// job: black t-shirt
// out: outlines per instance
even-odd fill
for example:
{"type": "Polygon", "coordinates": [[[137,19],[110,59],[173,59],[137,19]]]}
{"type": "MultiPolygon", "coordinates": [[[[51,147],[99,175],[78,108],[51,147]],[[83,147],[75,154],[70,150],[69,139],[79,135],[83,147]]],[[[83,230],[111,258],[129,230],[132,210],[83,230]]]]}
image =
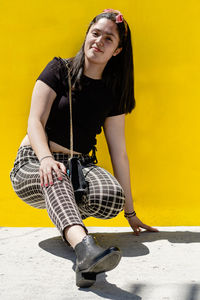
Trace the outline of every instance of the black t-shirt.
{"type": "MultiPolygon", "coordinates": [[[[82,87],[81,91],[72,91],[72,107],[73,129],[73,147],[74,151],[80,152],[85,154],[89,153],[92,148],[96,143],[96,135],[101,133],[101,128],[103,125],[106,117],[118,115],[124,113],[124,111],[120,111],[118,107],[119,105],[117,100],[113,99],[112,94],[101,79],[96,80],[83,75],[81,83],[82,83],[82,87]]],[[[48,85],[55,91],[57,95],[54,101],[47,121],[45,129],[49,140],[53,141],[69,149],[70,149],[70,121],[69,104],[68,91],[67,70],[65,60],[55,56],[47,65],[36,80],[40,80],[44,82],[48,85]]]]}

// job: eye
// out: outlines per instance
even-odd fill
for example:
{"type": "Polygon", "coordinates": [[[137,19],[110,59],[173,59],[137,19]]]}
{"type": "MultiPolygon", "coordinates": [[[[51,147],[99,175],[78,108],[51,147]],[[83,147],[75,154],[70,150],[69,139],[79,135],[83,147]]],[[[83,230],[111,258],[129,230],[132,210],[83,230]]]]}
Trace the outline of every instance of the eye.
{"type": "Polygon", "coordinates": [[[112,39],[110,37],[106,37],[106,40],[110,41],[111,43],[112,41],[112,39]]]}
{"type": "Polygon", "coordinates": [[[94,32],[93,30],[92,35],[96,37],[97,35],[98,37],[98,34],[95,30],[94,32]]]}

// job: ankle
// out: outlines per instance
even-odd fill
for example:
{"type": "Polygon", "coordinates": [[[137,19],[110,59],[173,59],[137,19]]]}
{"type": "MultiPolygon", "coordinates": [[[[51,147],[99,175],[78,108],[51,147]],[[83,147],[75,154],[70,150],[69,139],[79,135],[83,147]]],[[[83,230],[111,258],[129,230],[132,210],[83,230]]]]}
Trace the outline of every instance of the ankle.
{"type": "Polygon", "coordinates": [[[79,244],[87,234],[83,227],[79,225],[73,225],[65,228],[64,233],[66,239],[70,244],[74,249],[78,243],[79,244]]]}

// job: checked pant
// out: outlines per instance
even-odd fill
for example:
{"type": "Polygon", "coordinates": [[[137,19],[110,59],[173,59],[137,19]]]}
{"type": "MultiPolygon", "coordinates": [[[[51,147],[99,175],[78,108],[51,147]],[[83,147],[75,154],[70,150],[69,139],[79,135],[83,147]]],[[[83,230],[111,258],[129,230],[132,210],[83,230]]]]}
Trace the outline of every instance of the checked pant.
{"type": "MultiPolygon", "coordinates": [[[[85,178],[89,183],[89,191],[87,196],[81,203],[77,204],[75,200],[72,184],[67,174],[62,173],[63,181],[58,180],[56,175],[53,171],[53,186],[41,187],[39,170],[40,164],[31,146],[21,146],[18,150],[14,165],[10,173],[10,177],[13,189],[19,198],[35,208],[46,209],[50,218],[60,232],[61,236],[65,240],[63,232],[66,227],[72,225],[82,225],[87,233],[87,230],[82,220],[90,216],[102,219],[109,219],[117,216],[119,212],[123,210],[125,198],[122,188],[114,176],[104,169],[91,163],[83,167],[83,171],[85,178]]],[[[67,166],[69,155],[62,153],[52,152],[55,160],[63,163],[67,166]]]]}

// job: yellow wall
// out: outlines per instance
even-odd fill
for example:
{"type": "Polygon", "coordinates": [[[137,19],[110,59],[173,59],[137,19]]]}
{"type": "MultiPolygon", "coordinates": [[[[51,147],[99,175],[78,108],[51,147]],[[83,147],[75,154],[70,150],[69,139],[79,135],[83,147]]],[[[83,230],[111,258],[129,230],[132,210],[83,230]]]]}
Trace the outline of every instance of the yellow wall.
{"type": "MultiPolygon", "coordinates": [[[[199,129],[200,97],[199,74],[200,60],[199,55],[200,49],[199,28],[200,2],[196,0],[187,1],[133,0],[94,1],[90,0],[80,1],[59,0],[55,1],[10,1],[1,2],[0,18],[1,26],[1,56],[0,89],[1,109],[0,113],[1,131],[1,178],[0,211],[1,226],[53,226],[46,211],[32,208],[18,199],[13,190],[9,178],[9,173],[16,155],[17,149],[26,131],[31,95],[37,77],[47,63],[55,56],[68,57],[74,55],[79,49],[85,34],[87,27],[93,16],[110,7],[121,10],[126,18],[132,30],[135,67],[135,93],[137,106],[133,113],[127,116],[126,127],[127,147],[130,160],[132,185],[136,211],[144,222],[157,226],[178,225],[200,225],[199,213],[200,209],[200,193],[199,189],[200,175],[200,152],[199,129]]],[[[105,221],[89,218],[85,223],[86,225],[109,226],[129,226],[121,213],[116,219],[105,221]]],[[[107,158],[108,154],[103,135],[98,140],[98,157],[101,165],[111,170],[111,165],[107,158]]]]}

